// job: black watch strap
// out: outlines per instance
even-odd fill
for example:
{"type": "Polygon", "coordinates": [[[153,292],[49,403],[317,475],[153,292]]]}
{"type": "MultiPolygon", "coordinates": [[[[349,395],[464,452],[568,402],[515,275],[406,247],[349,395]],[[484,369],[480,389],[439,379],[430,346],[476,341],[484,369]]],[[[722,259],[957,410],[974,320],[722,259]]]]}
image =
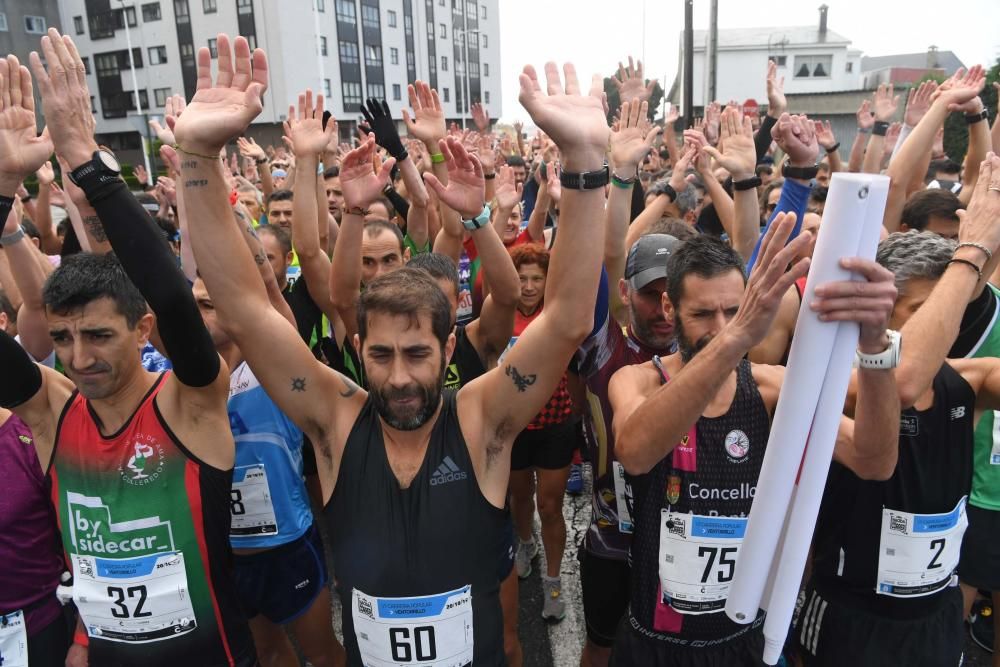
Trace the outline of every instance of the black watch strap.
{"type": "Polygon", "coordinates": [[[662,192],[670,199],[671,203],[676,202],[678,195],[677,191],[668,183],[662,186],[662,192]]]}
{"type": "Polygon", "coordinates": [[[782,176],[785,178],[791,178],[805,180],[811,180],[815,178],[818,172],[818,166],[800,167],[791,166],[786,162],[782,167],[782,176]]]}
{"type": "Polygon", "coordinates": [[[872,130],[874,136],[886,136],[888,130],[890,126],[890,123],[883,121],[875,121],[872,130]]]}
{"type": "Polygon", "coordinates": [[[761,185],[763,180],[758,176],[754,176],[749,178],[738,181],[733,181],[733,187],[734,191],[744,191],[753,189],[761,185]]]}
{"type": "Polygon", "coordinates": [[[560,175],[560,180],[562,187],[575,190],[590,190],[602,188],[610,182],[610,171],[606,162],[603,167],[597,171],[577,173],[562,171],[560,175]]]}
{"type": "Polygon", "coordinates": [[[972,125],[979,122],[983,120],[987,120],[989,116],[988,111],[985,107],[979,112],[972,114],[965,114],[965,120],[967,124],[972,125]]]}

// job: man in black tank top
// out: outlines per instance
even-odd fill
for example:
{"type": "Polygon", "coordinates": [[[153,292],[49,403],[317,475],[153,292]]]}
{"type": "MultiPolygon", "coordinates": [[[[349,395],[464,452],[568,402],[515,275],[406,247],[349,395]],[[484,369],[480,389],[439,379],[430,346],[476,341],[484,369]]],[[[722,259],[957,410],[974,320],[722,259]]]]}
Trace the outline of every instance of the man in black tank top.
{"type": "MultiPolygon", "coordinates": [[[[204,213],[190,235],[200,271],[222,320],[268,394],[314,443],[326,514],[333,527],[331,548],[344,610],[344,635],[349,664],[500,665],[504,660],[496,563],[513,439],[545,404],[588,330],[600,275],[601,247],[592,240],[600,233],[606,168],[602,169],[609,132],[601,100],[600,80],[596,77],[589,96],[581,96],[574,68],[567,64],[565,94],[555,64],[546,67],[550,96],[542,93],[533,67],[524,68],[520,101],[540,128],[556,141],[562,155],[564,229],[552,259],[545,313],[530,325],[501,367],[490,370],[457,392],[443,391],[445,366],[455,349],[451,309],[443,292],[423,271],[403,268],[371,281],[359,302],[356,340],[371,388],[370,394],[314,359],[291,325],[271,309],[248,255],[219,251],[234,245],[234,229],[223,221],[230,204],[219,160],[206,158],[245,129],[244,116],[221,111],[235,107],[259,114],[262,79],[248,80],[250,54],[237,52],[236,75],[228,59],[219,58],[219,84],[211,90],[216,101],[189,105],[175,127],[176,140],[185,150],[181,179],[186,203],[204,213]]],[[[443,204],[459,213],[470,230],[488,223],[482,165],[447,134],[442,111],[414,101],[417,107],[409,129],[416,137],[437,142],[446,161],[448,185],[429,175],[425,176],[443,204]]],[[[388,181],[392,158],[373,174],[374,139],[369,139],[345,157],[340,174],[345,201],[345,220],[362,212],[388,181]]],[[[319,115],[299,122],[323,133],[319,115]]],[[[266,63],[259,49],[252,57],[257,70],[266,63]]]]}
{"type": "MultiPolygon", "coordinates": [[[[749,625],[737,625],[723,613],[757,482],[785,369],[751,364],[744,356],[764,337],[787,287],[807,269],[803,262],[784,268],[811,238],[806,232],[785,246],[795,216],[778,216],[762,243],[760,260],[748,282],[744,277],[742,261],[733,249],[713,237],[701,236],[683,243],[668,259],[664,312],[675,328],[679,353],[622,369],[612,377],[609,389],[618,457],[632,480],[635,501],[630,608],[615,641],[612,665],[762,665],[763,613],[749,625]]],[[[861,371],[856,427],[845,417],[838,435],[835,458],[865,477],[882,475],[897,432],[895,386],[892,372],[861,371]]],[[[891,273],[870,262],[855,259],[853,266],[869,280],[864,289],[876,298],[858,301],[857,310],[837,311],[842,305],[819,299],[820,312],[862,323],[859,349],[872,354],[887,349],[886,326],[894,292],[891,273]]]]}
{"type": "MultiPolygon", "coordinates": [[[[960,230],[961,245],[930,232],[895,233],[881,243],[876,260],[894,273],[899,294],[890,322],[906,339],[897,375],[902,406],[897,461],[889,479],[866,481],[835,461],[825,491],[814,538],[812,574],[792,638],[806,667],[853,664],[862,667],[894,664],[930,667],[961,664],[964,643],[962,597],[955,573],[967,524],[966,503],[972,484],[974,426],[983,412],[1000,408],[1000,360],[990,358],[944,360],[959,333],[962,317],[978,286],[977,272],[1000,243],[995,221],[1000,205],[999,192],[978,187],[960,230]]],[[[1000,162],[997,158],[995,172],[987,166],[979,179],[982,183],[994,178],[1000,188],[1000,162]]]]}

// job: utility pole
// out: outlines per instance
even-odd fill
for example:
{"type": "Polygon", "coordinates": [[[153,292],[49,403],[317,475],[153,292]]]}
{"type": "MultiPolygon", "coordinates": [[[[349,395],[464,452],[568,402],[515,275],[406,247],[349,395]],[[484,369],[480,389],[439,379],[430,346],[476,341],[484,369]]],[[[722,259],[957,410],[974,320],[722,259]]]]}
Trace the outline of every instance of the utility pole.
{"type": "Polygon", "coordinates": [[[683,110],[685,126],[690,129],[693,125],[693,11],[693,0],[685,0],[684,55],[683,92],[683,110]]]}
{"type": "Polygon", "coordinates": [[[717,65],[718,19],[718,0],[711,0],[710,11],[709,41],[710,43],[708,57],[708,95],[705,103],[713,101],[717,99],[717,65]]]}

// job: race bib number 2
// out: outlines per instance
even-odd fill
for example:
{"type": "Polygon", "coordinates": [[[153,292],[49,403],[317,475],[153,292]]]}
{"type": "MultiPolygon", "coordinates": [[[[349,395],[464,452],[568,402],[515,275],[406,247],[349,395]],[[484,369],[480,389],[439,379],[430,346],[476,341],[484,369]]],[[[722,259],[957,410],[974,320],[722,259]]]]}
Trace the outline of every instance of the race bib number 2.
{"type": "Polygon", "coordinates": [[[359,650],[365,667],[397,667],[401,665],[419,665],[425,667],[460,667],[473,661],[473,620],[471,586],[465,587],[437,595],[406,598],[381,598],[367,595],[354,588],[352,599],[352,617],[359,650]]]}
{"type": "Polygon", "coordinates": [[[962,538],[968,523],[966,513],[966,500],[964,496],[955,508],[949,513],[922,515],[887,509],[883,509],[876,592],[883,595],[906,598],[930,595],[949,585],[959,560],[962,538]]]}
{"type": "Polygon", "coordinates": [[[661,512],[659,567],[660,583],[666,603],[681,614],[702,614],[718,612],[724,608],[745,532],[747,519],[740,517],[715,517],[671,512],[664,508],[661,512]]]}

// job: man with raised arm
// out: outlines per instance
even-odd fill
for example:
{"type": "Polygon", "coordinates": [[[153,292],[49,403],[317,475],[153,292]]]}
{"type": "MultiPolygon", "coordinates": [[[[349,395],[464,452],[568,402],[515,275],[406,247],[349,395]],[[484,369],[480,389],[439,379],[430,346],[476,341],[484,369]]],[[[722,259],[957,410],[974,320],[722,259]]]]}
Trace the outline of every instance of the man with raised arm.
{"type": "MultiPolygon", "coordinates": [[[[0,216],[4,218],[16,183],[35,170],[54,149],[69,163],[71,177],[90,201],[117,256],[81,254],[66,259],[47,281],[44,296],[50,334],[68,378],[34,363],[9,336],[0,332],[0,366],[4,374],[0,406],[13,410],[31,429],[41,468],[51,475],[51,495],[59,522],[67,564],[74,574],[74,598],[80,617],[70,664],[85,664],[87,643],[91,665],[184,665],[239,666],[256,664],[255,649],[229,574],[229,499],[235,450],[226,409],[228,371],[216,352],[186,282],[160,232],[120,178],[115,156],[96,147],[84,65],[72,41],[51,28],[41,42],[48,72],[37,52],[30,55],[51,140],[36,137],[31,81],[27,71],[13,60],[0,102],[0,155],[18,157],[6,162],[0,181],[0,216]],[[175,369],[160,375],[144,371],[139,354],[154,325],[146,303],[157,316],[160,337],[175,369]]],[[[20,231],[3,236],[3,245],[25,243],[20,231]]]]}
{"type": "MultiPolygon", "coordinates": [[[[512,440],[550,397],[573,352],[588,332],[600,273],[600,248],[591,242],[599,230],[606,172],[603,161],[608,135],[597,78],[589,96],[581,96],[573,65],[566,64],[565,94],[556,65],[546,65],[549,96],[543,94],[531,66],[521,76],[521,100],[537,124],[561,146],[566,184],[582,188],[565,193],[566,228],[553,258],[547,311],[526,330],[503,364],[455,392],[442,392],[444,365],[455,346],[448,300],[426,273],[403,268],[372,281],[359,302],[357,343],[369,378],[370,394],[315,360],[289,324],[270,308],[248,253],[218,252],[236,246],[231,225],[221,223],[228,205],[223,169],[213,156],[261,112],[267,59],[260,49],[251,54],[245,38],[236,38],[234,63],[228,36],[218,35],[218,78],[213,88],[209,50],[198,52],[198,92],[174,128],[182,160],[181,186],[191,207],[204,215],[193,227],[193,241],[201,272],[219,313],[266,391],[314,442],[344,614],[344,635],[350,664],[450,658],[451,664],[502,664],[502,631],[496,565],[512,440]]],[[[488,223],[481,166],[473,159],[458,164],[469,176],[446,187],[430,180],[437,193],[473,227],[488,223]]],[[[393,163],[390,159],[379,174],[342,182],[347,210],[362,208],[378,196],[393,163]]],[[[346,156],[343,173],[372,155],[372,138],[346,156]]]]}

